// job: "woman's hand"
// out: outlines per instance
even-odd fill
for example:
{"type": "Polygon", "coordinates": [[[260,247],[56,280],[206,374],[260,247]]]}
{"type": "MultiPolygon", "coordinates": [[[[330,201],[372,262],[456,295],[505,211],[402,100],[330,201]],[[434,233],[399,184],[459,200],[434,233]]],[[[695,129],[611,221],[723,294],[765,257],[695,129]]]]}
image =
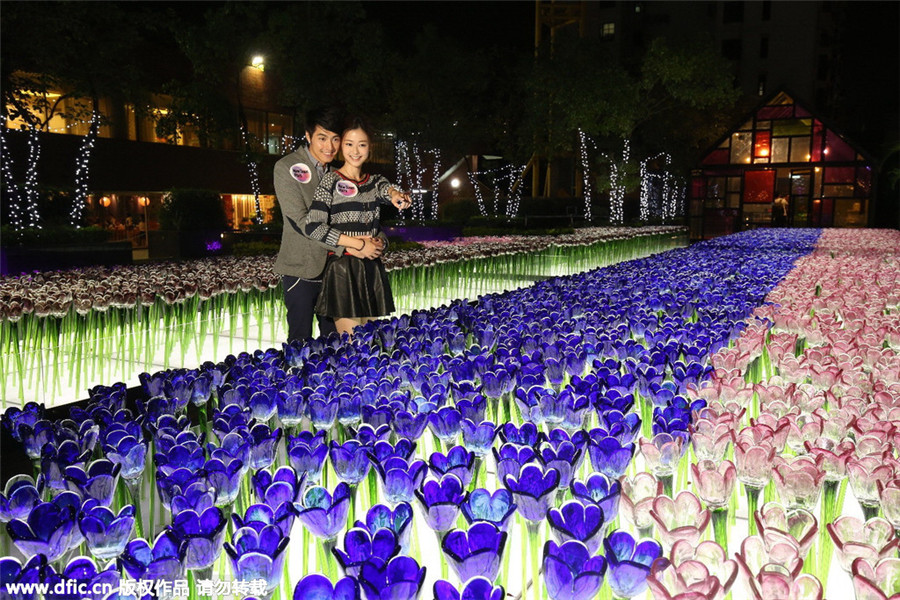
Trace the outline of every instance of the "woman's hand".
{"type": "Polygon", "coordinates": [[[408,208],[412,203],[409,193],[392,188],[391,191],[391,203],[400,210],[408,208]]]}
{"type": "Polygon", "coordinates": [[[358,258],[373,259],[380,257],[383,251],[383,245],[381,241],[371,237],[355,237],[351,239],[351,244],[346,245],[347,253],[358,258]]]}

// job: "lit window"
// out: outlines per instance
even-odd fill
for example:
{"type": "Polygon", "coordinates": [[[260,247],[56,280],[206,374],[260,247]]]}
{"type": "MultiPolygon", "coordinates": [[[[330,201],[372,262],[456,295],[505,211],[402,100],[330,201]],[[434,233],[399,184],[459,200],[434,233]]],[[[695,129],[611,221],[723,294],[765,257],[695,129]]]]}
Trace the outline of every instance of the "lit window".
{"type": "Polygon", "coordinates": [[[610,38],[614,37],[615,33],[615,23],[613,22],[603,23],[601,30],[601,36],[604,38],[610,38]]]}

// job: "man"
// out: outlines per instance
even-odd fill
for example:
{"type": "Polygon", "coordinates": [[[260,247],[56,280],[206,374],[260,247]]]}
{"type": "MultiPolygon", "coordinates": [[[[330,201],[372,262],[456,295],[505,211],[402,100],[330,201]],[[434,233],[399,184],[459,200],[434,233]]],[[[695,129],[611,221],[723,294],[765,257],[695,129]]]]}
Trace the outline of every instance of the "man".
{"type": "MultiPolygon", "coordinates": [[[[313,109],[306,116],[305,135],[308,147],[302,147],[279,160],[274,167],[274,186],[284,220],[281,247],[273,270],[281,275],[288,322],[288,341],[305,339],[312,336],[312,317],[321,286],[321,278],[328,254],[333,248],[323,243],[311,240],[303,234],[303,225],[321,177],[330,170],[331,163],[338,154],[343,115],[335,107],[313,109]]],[[[324,337],[336,331],[333,320],[319,317],[319,332],[324,337]]],[[[338,251],[362,257],[355,249],[338,248],[338,251]]]]}

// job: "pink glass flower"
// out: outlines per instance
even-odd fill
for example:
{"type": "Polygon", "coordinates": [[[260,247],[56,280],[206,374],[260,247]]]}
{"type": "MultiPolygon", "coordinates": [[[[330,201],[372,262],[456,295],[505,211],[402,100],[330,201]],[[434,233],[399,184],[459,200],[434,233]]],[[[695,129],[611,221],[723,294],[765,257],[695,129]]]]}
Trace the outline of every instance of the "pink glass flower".
{"type": "Polygon", "coordinates": [[[874,567],[861,557],[854,560],[851,566],[851,572],[856,600],[895,600],[900,592],[900,559],[891,557],[880,560],[874,567]]]}
{"type": "Polygon", "coordinates": [[[776,489],[782,502],[789,508],[803,508],[807,510],[813,510],[819,497],[825,480],[825,472],[821,467],[823,458],[815,458],[808,456],[800,456],[789,462],[781,457],[776,457],[773,474],[776,489]]]}
{"type": "Polygon", "coordinates": [[[754,578],[748,579],[748,586],[751,592],[751,597],[755,600],[772,600],[776,599],[797,600],[823,600],[823,590],[821,584],[817,578],[806,573],[794,577],[782,567],[772,564],[768,564],[754,578]]]}
{"type": "Polygon", "coordinates": [[[842,516],[832,523],[827,524],[826,528],[838,551],[838,556],[844,570],[849,572],[852,564],[856,558],[864,558],[872,565],[879,560],[893,554],[900,543],[900,539],[895,536],[893,527],[887,520],[879,517],[871,518],[865,522],[853,516],[842,516]]]}
{"type": "Polygon", "coordinates": [[[892,462],[886,457],[867,456],[862,458],[849,460],[847,467],[851,487],[856,498],[865,507],[878,507],[880,500],[878,493],[878,481],[883,485],[894,478],[894,468],[892,462]]]}
{"type": "Polygon", "coordinates": [[[784,449],[787,440],[788,430],[790,425],[787,419],[783,417],[777,418],[774,414],[762,412],[757,419],[750,419],[751,426],[741,431],[741,435],[745,435],[745,431],[754,436],[755,441],[759,442],[769,437],[776,449],[776,452],[780,454],[784,449]]]}
{"type": "Polygon", "coordinates": [[[745,538],[741,545],[740,552],[735,555],[737,562],[746,578],[750,579],[755,578],[766,565],[773,564],[781,567],[795,578],[800,574],[804,563],[803,559],[799,554],[799,548],[792,542],[776,542],[769,547],[759,535],[753,535],[745,538]]]}
{"type": "Polygon", "coordinates": [[[654,500],[663,494],[663,483],[647,472],[640,472],[632,478],[625,478],[622,482],[622,493],[620,499],[620,513],[639,530],[646,530],[652,527],[654,522],[650,515],[654,500]]]}
{"type": "Polygon", "coordinates": [[[649,469],[656,477],[671,476],[684,453],[683,441],[681,437],[673,436],[667,433],[658,433],[649,441],[642,438],[640,442],[640,448],[649,469]]]}
{"type": "Polygon", "coordinates": [[[804,442],[813,440],[820,436],[823,430],[824,424],[824,420],[821,416],[814,414],[801,414],[799,415],[791,415],[787,416],[789,425],[787,439],[787,446],[797,454],[802,453],[804,448],[804,442]]]}
{"type": "Polygon", "coordinates": [[[724,456],[729,444],[734,441],[734,426],[730,422],[714,423],[702,418],[690,427],[691,437],[691,443],[695,454],[699,460],[709,460],[716,461],[721,460],[724,456]]]}
{"type": "Polygon", "coordinates": [[[763,487],[770,481],[776,453],[775,447],[771,443],[763,442],[758,444],[750,441],[749,436],[739,441],[734,444],[734,456],[738,479],[747,486],[759,489],[763,487]]]}
{"type": "Polygon", "coordinates": [[[697,489],[699,495],[710,509],[720,509],[726,507],[732,495],[736,479],[736,468],[730,461],[715,462],[711,460],[702,460],[698,463],[690,465],[693,476],[693,482],[697,489]]]}
{"type": "Polygon", "coordinates": [[[805,557],[818,531],[818,523],[812,513],[804,509],[791,509],[774,502],[764,504],[754,515],[758,528],[767,547],[771,548],[780,543],[786,543],[795,545],[800,557],[805,557]]]}
{"type": "Polygon", "coordinates": [[[900,479],[894,479],[886,483],[877,482],[882,511],[885,517],[893,526],[900,533],[900,479]]]}
{"type": "Polygon", "coordinates": [[[811,442],[805,442],[805,451],[816,458],[821,457],[821,464],[826,473],[826,481],[841,481],[847,474],[847,463],[853,457],[854,445],[852,441],[848,440],[838,442],[829,437],[822,436],[811,442]]]}
{"type": "Polygon", "coordinates": [[[692,560],[684,562],[677,566],[673,564],[667,559],[661,558],[655,560],[647,577],[647,584],[655,600],[716,600],[724,595],[719,581],[702,562],[692,560]]]}
{"type": "Polygon", "coordinates": [[[669,558],[676,567],[688,561],[698,561],[707,567],[708,571],[716,576],[721,587],[719,597],[723,596],[729,592],[738,574],[738,566],[736,560],[728,559],[726,552],[718,543],[709,540],[701,542],[696,546],[685,540],[678,540],[673,544],[669,558]]]}
{"type": "Polygon", "coordinates": [[[696,545],[709,523],[711,518],[710,510],[704,508],[698,498],[692,493],[686,490],[679,493],[674,500],[664,495],[658,497],[654,500],[650,514],[657,526],[659,535],[664,547],[668,551],[677,540],[682,539],[696,545]]]}

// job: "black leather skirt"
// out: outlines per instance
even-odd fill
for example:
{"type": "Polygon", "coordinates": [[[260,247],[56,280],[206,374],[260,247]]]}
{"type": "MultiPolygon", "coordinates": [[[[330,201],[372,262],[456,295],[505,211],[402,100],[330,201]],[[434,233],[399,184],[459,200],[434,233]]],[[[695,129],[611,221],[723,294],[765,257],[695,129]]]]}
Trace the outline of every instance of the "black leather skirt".
{"type": "Polygon", "coordinates": [[[330,255],[323,273],[321,290],[315,310],[317,314],[333,318],[357,318],[386,316],[394,312],[395,306],[386,272],[380,259],[371,260],[361,259],[348,255],[341,256],[330,255]]]}

